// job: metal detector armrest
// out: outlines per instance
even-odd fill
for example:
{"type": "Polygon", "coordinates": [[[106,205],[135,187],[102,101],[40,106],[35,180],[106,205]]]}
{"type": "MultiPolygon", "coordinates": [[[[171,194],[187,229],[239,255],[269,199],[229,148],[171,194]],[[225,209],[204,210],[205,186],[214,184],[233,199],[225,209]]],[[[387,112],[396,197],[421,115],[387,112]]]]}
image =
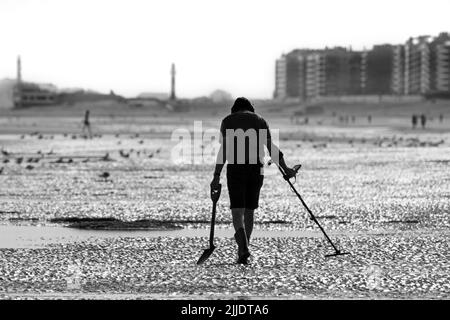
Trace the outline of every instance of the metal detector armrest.
{"type": "MultiPolygon", "coordinates": [[[[295,184],[296,180],[296,176],[298,172],[302,166],[301,164],[298,164],[293,166],[293,170],[295,171],[294,182],[295,184]]],[[[290,178],[287,177],[281,167],[279,167],[279,168],[282,173],[284,179],[288,181],[290,178]]]]}

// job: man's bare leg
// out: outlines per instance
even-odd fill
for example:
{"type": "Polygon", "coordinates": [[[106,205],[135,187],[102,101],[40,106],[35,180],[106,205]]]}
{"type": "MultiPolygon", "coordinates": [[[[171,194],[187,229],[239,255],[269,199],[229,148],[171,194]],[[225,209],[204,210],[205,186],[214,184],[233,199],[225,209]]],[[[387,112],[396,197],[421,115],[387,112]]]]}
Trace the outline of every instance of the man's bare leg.
{"type": "Polygon", "coordinates": [[[246,207],[244,214],[244,222],[246,234],[248,240],[248,244],[250,242],[250,238],[252,233],[254,222],[254,210],[252,209],[247,209],[246,207]]]}
{"type": "Polygon", "coordinates": [[[250,254],[248,250],[248,241],[245,230],[244,218],[245,208],[233,208],[232,211],[233,221],[233,225],[236,231],[234,237],[238,246],[238,263],[247,264],[247,260],[250,254]]]}
{"type": "Polygon", "coordinates": [[[244,218],[245,208],[234,208],[230,210],[232,211],[233,225],[236,233],[240,228],[245,228],[244,223],[244,218]]]}

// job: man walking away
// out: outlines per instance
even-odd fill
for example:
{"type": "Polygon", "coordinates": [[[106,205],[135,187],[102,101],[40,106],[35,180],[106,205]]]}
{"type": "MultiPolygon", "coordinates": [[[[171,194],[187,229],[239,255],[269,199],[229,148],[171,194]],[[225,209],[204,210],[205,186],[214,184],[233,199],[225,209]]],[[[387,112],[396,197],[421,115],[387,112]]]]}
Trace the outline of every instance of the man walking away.
{"type": "Polygon", "coordinates": [[[421,121],[422,129],[425,129],[426,123],[426,116],[427,115],[423,114],[421,116],[421,121]]]}
{"type": "Polygon", "coordinates": [[[414,130],[417,124],[417,115],[413,114],[412,117],[412,127],[414,130]]]}
{"type": "Polygon", "coordinates": [[[89,117],[90,116],[90,112],[88,109],[85,113],[85,115],[83,123],[82,133],[85,134],[86,129],[88,131],[88,135],[89,139],[92,139],[92,134],[89,117]]]}
{"type": "Polygon", "coordinates": [[[220,140],[221,146],[217,156],[214,177],[211,183],[211,189],[217,189],[220,182],[220,176],[223,166],[227,161],[227,184],[230,200],[230,205],[235,233],[234,237],[238,246],[238,263],[247,265],[247,260],[250,255],[248,246],[253,228],[254,216],[254,211],[258,206],[260,191],[263,184],[263,162],[264,146],[266,146],[273,161],[281,166],[288,178],[295,177],[295,170],[286,166],[282,153],[272,141],[268,124],[263,118],[254,112],[254,108],[248,99],[242,97],[236,99],[231,109],[231,114],[223,119],[221,125],[221,136],[220,140]]]}

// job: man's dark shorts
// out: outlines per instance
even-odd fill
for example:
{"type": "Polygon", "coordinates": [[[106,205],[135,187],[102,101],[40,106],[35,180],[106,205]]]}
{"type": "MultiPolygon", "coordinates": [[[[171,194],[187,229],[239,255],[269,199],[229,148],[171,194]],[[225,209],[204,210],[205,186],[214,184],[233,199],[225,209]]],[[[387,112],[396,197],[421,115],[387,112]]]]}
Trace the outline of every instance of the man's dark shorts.
{"type": "Polygon", "coordinates": [[[241,208],[254,209],[258,208],[259,197],[264,177],[261,173],[261,165],[228,165],[227,167],[227,184],[230,200],[230,208],[241,208]]]}

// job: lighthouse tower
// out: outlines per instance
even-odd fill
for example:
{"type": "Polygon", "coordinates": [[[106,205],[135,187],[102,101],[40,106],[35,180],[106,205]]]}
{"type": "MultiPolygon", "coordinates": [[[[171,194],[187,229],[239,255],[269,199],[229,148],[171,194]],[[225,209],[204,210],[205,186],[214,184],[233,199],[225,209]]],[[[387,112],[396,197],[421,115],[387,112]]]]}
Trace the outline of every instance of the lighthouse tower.
{"type": "Polygon", "coordinates": [[[174,100],[176,99],[175,88],[175,76],[176,72],[175,69],[175,65],[176,64],[172,63],[171,70],[171,89],[170,100],[174,100]]]}
{"type": "Polygon", "coordinates": [[[20,86],[22,82],[21,65],[21,59],[20,54],[17,58],[17,85],[19,85],[20,86]]]}
{"type": "Polygon", "coordinates": [[[21,63],[21,59],[20,54],[17,58],[17,73],[16,84],[14,87],[14,91],[13,96],[14,104],[17,108],[22,106],[22,82],[21,63]]]}

